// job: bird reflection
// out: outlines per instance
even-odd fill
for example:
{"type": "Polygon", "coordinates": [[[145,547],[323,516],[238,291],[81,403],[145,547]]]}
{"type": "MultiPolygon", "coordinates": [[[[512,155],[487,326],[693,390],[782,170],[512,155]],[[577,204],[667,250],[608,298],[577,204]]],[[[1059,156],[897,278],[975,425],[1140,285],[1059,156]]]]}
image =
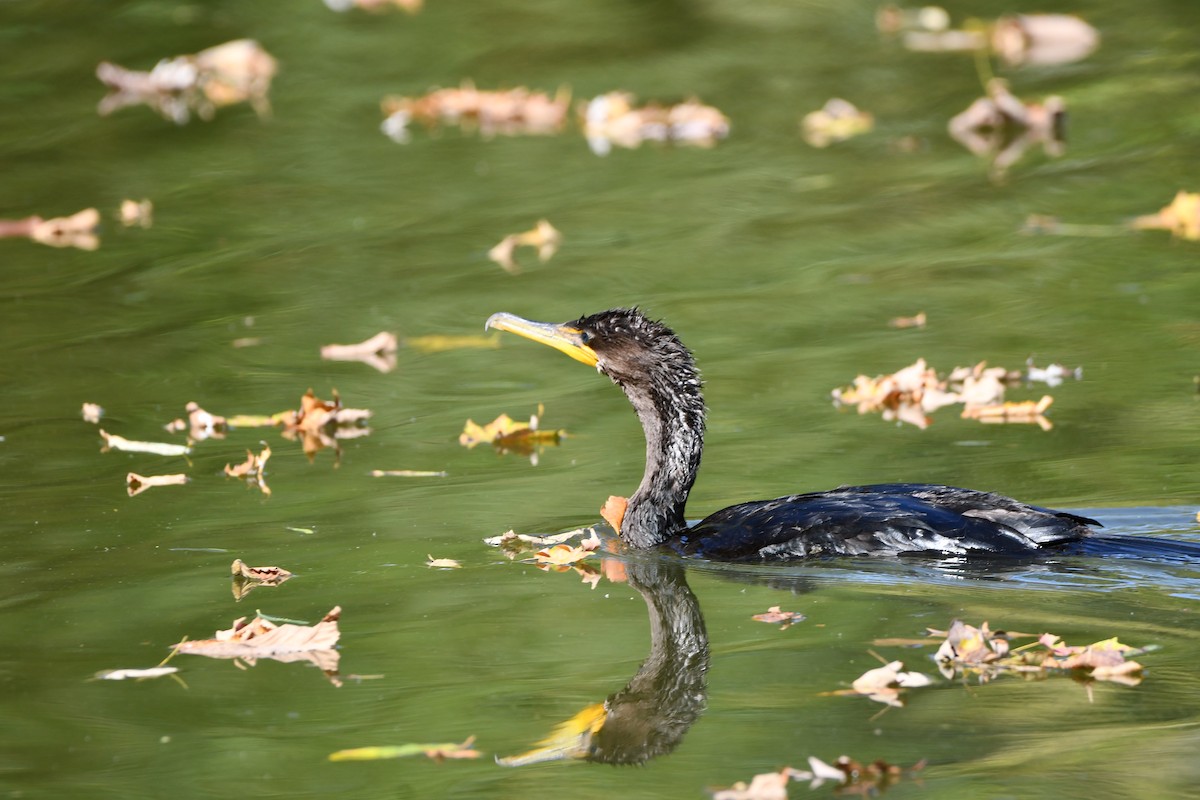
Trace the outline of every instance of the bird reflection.
{"type": "Polygon", "coordinates": [[[706,674],[709,663],[708,640],[700,607],[686,580],[682,565],[655,560],[628,562],[625,567],[629,582],[644,598],[650,618],[651,652],[625,687],[601,702],[589,706],[556,728],[530,752],[496,760],[503,766],[518,766],[554,760],[577,760],[613,764],[639,764],[673,751],[704,709],[707,694],[706,674]]]}

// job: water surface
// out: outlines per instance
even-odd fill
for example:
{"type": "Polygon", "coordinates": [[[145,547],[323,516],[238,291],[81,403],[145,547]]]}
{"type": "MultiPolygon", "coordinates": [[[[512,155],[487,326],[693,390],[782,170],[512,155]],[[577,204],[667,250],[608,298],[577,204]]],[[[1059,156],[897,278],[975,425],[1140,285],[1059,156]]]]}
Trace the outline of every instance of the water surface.
{"type": "MultiPolygon", "coordinates": [[[[1101,49],[1076,65],[1000,70],[1020,97],[1064,96],[1072,116],[1065,156],[1030,153],[1001,181],[945,134],[945,122],[982,92],[969,57],[910,53],[876,33],[867,3],[430,3],[419,15],[335,15],[320,4],[115,2],[93,11],[48,0],[0,8],[1,216],[58,215],[147,196],[157,205],[154,228],[125,230],[108,218],[95,253],[0,240],[0,329],[5,400],[0,412],[0,627],[4,632],[0,784],[9,796],[112,798],[252,794],[268,797],[690,797],[811,756],[928,764],[922,781],[892,788],[894,797],[1178,796],[1195,790],[1200,717],[1196,607],[1200,575],[1193,566],[1084,559],[989,572],[858,561],[750,569],[694,564],[685,575],[708,631],[705,707],[672,751],[635,770],[556,762],[505,770],[490,758],[523,752],[560,722],[622,690],[652,649],[643,594],[627,584],[588,585],[506,559],[481,541],[508,529],[545,533],[592,523],[605,496],[632,492],[642,471],[642,435],[619,391],[562,355],[507,336],[498,349],[400,350],[395,372],[319,360],[319,346],[390,330],[404,336],[477,334],[496,310],[552,321],[635,302],[675,327],[698,356],[711,408],[707,457],[689,509],[694,517],[736,501],[851,483],[924,480],[986,488],[1095,515],[1113,531],[1200,540],[1196,527],[1196,244],[1119,226],[1189,188],[1197,150],[1195,3],[1159,0],[1138,7],[1103,1],[1019,8],[1080,13],[1103,33],[1101,49]],[[696,94],[732,118],[732,136],[711,150],[651,145],[596,158],[573,126],[560,136],[493,138],[446,128],[399,146],[379,133],[378,100],[470,78],[483,88],[569,85],[580,99],[617,88],[672,103],[696,94]],[[872,667],[875,639],[917,636],[957,619],[1089,642],[1113,636],[1135,645],[1156,644],[1142,686],[1003,679],[984,685],[944,683],[887,712],[863,699],[823,696],[872,667]],[[1029,356],[1085,368],[1083,381],[1013,389],[1010,400],[1054,394],[1050,432],[1031,425],[983,426],[945,408],[925,431],[832,407],[830,389],[925,358],[941,370],[982,360],[1018,369],[1029,356]],[[281,61],[268,121],[241,105],[180,128],[136,107],[100,119],[94,65],[104,58],[135,68],[240,37],[254,37],[281,61]],[[203,638],[253,610],[312,622],[341,605],[343,675],[381,676],[333,687],[314,668],[266,661],[246,670],[198,657],[176,658],[188,689],[173,682],[88,682],[99,669],[154,666],[181,637],[203,638]],[[104,429],[134,439],[183,441],[161,430],[192,400],[221,415],[294,409],[307,388],[374,411],[371,434],[309,458],[273,430],[242,430],[198,444],[189,459],[109,452],[78,410],[85,400],[105,406],[104,429]],[[456,444],[464,421],[531,415],[543,403],[543,423],[570,436],[531,461],[456,444]],[[874,132],[822,151],[801,142],[797,120],[837,95],[875,113],[874,132]],[[474,734],[484,759],[329,764],[329,752],[363,745],[460,741],[474,734]],[[488,247],[544,216],[565,233],[558,255],[512,276],[487,260],[488,247]],[[299,577],[234,603],[227,577],[232,558],[289,568],[299,577]],[[269,498],[220,471],[269,442],[269,498]],[[1112,229],[1090,236],[1022,236],[1024,218],[1035,213],[1112,229]],[[126,497],[128,471],[189,474],[192,483],[126,497]],[[749,619],[774,604],[809,616],[785,632],[749,619]],[[369,478],[372,469],[445,470],[445,478],[369,478]],[[888,319],[925,310],[931,323],[922,330],[891,330],[888,319]],[[460,559],[460,571],[428,570],[426,555],[460,559]]],[[[1011,12],[1011,3],[950,4],[954,19],[1011,12]]],[[[874,649],[932,674],[921,651],[874,649]]]]}

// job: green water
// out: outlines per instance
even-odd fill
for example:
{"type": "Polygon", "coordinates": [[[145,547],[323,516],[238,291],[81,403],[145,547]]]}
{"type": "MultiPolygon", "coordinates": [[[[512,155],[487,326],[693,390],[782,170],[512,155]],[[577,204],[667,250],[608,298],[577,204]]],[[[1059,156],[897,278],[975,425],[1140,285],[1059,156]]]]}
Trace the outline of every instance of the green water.
{"type": "MultiPolygon", "coordinates": [[[[694,517],[739,500],[852,483],[917,479],[994,489],[1042,504],[1084,509],[1116,530],[1197,539],[1197,244],[1119,227],[1197,186],[1200,7],[1187,0],[1140,3],[1019,4],[1017,10],[1079,12],[1102,32],[1099,51],[1075,65],[999,70],[1021,98],[1063,95],[1072,115],[1066,155],[1027,154],[1000,183],[944,129],[982,90],[970,57],[911,53],[875,32],[873,4],[842,2],[429,2],[420,15],[333,14],[322,3],[144,2],[11,2],[0,5],[0,218],[65,215],[95,205],[107,218],[95,253],[0,240],[0,437],[0,683],[0,793],[12,797],[690,797],[811,756],[930,764],[894,797],[1177,797],[1196,792],[1200,715],[1199,572],[1190,566],[1080,560],[982,576],[859,561],[750,570],[694,565],[686,575],[708,632],[702,710],[673,750],[636,769],[562,762],[503,769],[491,757],[518,754],[585,707],[622,690],[652,649],[642,594],[626,583],[587,584],[507,559],[481,541],[509,529],[543,533],[594,523],[605,496],[632,492],[642,471],[642,435],[621,395],[604,379],[551,351],[507,335],[499,348],[426,353],[402,346],[393,373],[319,359],[319,346],[372,336],[476,335],[496,310],[552,321],[634,302],[671,323],[698,355],[711,408],[707,458],[689,506],[694,517]],[[470,79],[482,88],[571,86],[577,99],[620,88],[672,103],[696,94],[731,117],[732,135],[711,150],[655,145],[595,157],[573,124],[559,137],[496,137],[416,127],[404,146],[380,134],[379,99],[470,79]],[[876,664],[869,649],[933,674],[922,653],[871,644],[947,626],[954,617],[1086,643],[1115,635],[1134,645],[1157,644],[1140,687],[1005,678],[982,686],[950,682],[912,693],[908,707],[886,711],[864,699],[826,696],[876,664]],[[925,431],[832,407],[830,389],[925,358],[940,370],[981,360],[1018,369],[1028,356],[1085,368],[1081,382],[1012,389],[1009,400],[1054,395],[1050,432],[1031,425],[983,426],[944,408],[925,431]],[[180,128],[139,107],[99,118],[95,64],[105,59],[133,68],[244,36],[258,39],[280,62],[267,121],[242,104],[180,128]],[[86,400],[106,408],[102,428],[131,439],[183,442],[161,428],[193,401],[220,415],[294,409],[306,388],[374,412],[371,434],[308,458],[274,430],[242,430],[198,444],[190,459],[109,452],[78,410],[86,400]],[[88,681],[99,670],[156,665],[180,638],[202,639],[253,611],[312,622],[341,605],[341,671],[341,689],[305,665],[176,657],[185,683],[88,681]],[[531,461],[456,444],[465,420],[530,415],[570,436],[531,461]],[[875,113],[873,132],[821,151],[800,140],[798,119],[837,95],[875,113]],[[369,745],[461,741],[474,734],[480,761],[328,763],[331,751],[369,745]],[[547,216],[565,237],[554,259],[510,276],[486,258],[491,245],[547,216]],[[227,579],[232,558],[289,568],[299,577],[235,603],[227,579]],[[269,497],[220,473],[269,442],[269,497]],[[124,197],[154,200],[154,227],[123,229],[110,215],[124,197]],[[192,483],[126,497],[126,472],[189,474],[192,483]],[[1033,213],[1100,228],[1072,237],[1018,233],[1033,213]],[[749,618],[775,604],[809,617],[785,632],[749,618]],[[445,478],[370,478],[372,469],[445,470],[445,478]],[[891,330],[888,319],[926,311],[924,330],[891,330]],[[428,570],[426,554],[461,560],[460,571],[428,570]]],[[[1012,3],[950,4],[953,19],[1014,11],[1012,3]]]]}

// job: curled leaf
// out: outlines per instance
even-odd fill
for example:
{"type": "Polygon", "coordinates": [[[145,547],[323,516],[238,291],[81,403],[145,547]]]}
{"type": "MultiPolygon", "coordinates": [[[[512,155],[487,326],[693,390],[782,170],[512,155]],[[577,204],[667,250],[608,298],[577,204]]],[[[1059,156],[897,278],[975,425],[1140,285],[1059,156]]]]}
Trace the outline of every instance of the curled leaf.
{"type": "Polygon", "coordinates": [[[172,485],[184,485],[190,480],[186,474],[175,474],[148,476],[144,476],[130,471],[126,476],[128,496],[133,497],[151,488],[172,485]]]}

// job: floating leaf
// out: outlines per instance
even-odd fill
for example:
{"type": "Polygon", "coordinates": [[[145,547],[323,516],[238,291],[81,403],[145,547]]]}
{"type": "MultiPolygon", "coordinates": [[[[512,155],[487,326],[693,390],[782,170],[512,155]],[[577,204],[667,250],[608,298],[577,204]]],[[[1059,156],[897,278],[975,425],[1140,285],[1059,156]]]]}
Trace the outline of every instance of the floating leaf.
{"type": "Polygon", "coordinates": [[[167,443],[149,442],[129,440],[118,435],[110,434],[100,428],[99,433],[106,443],[101,452],[106,452],[111,449],[127,452],[137,452],[148,453],[166,456],[175,456],[186,455],[191,452],[191,448],[187,446],[167,443]]]}
{"type": "Polygon", "coordinates": [[[271,495],[271,490],[265,481],[265,466],[271,455],[271,450],[269,446],[264,445],[263,449],[258,455],[247,449],[247,457],[244,462],[235,466],[227,463],[224,468],[224,472],[227,476],[244,478],[247,483],[252,483],[257,486],[264,495],[271,495]]]}
{"type": "Polygon", "coordinates": [[[1148,651],[1122,644],[1114,638],[1083,646],[1067,646],[1057,635],[1046,633],[1038,637],[1034,644],[1012,649],[1009,641],[1014,638],[1035,638],[1030,634],[990,630],[986,622],[978,629],[956,619],[947,632],[930,630],[931,634],[946,636],[934,657],[945,676],[951,677],[958,672],[972,672],[983,682],[1006,671],[1044,674],[1050,670],[1075,670],[1087,673],[1092,679],[1114,681],[1133,686],[1141,681],[1142,666],[1128,657],[1148,651]]]}
{"type": "Polygon", "coordinates": [[[355,8],[361,9],[370,12],[379,12],[390,6],[397,7],[410,14],[415,14],[422,8],[424,0],[325,0],[325,4],[332,10],[338,12],[345,12],[355,8]]]}
{"type": "Polygon", "coordinates": [[[476,737],[472,736],[461,743],[435,744],[409,744],[397,746],[385,746],[356,748],[337,751],[328,756],[329,761],[356,761],[390,759],[424,755],[436,761],[442,761],[448,759],[477,759],[481,754],[472,747],[476,737]]]}
{"type": "Polygon", "coordinates": [[[152,227],[153,220],[153,203],[148,199],[137,201],[127,199],[122,201],[117,214],[117,218],[124,227],[138,226],[144,228],[152,227]]]}
{"type": "Polygon", "coordinates": [[[814,147],[823,148],[868,132],[873,128],[874,119],[871,114],[860,110],[848,101],[840,98],[831,98],[822,109],[808,113],[803,119],[801,125],[805,142],[814,147]]]}
{"type": "Polygon", "coordinates": [[[600,510],[601,517],[619,534],[623,520],[628,504],[628,499],[620,496],[609,496],[600,510]]]}
{"type": "Polygon", "coordinates": [[[1176,237],[1192,241],[1200,240],[1200,193],[1190,193],[1180,189],[1170,205],[1163,208],[1155,214],[1137,217],[1132,224],[1136,229],[1155,229],[1168,230],[1176,237]]]}
{"type": "Polygon", "coordinates": [[[633,95],[626,92],[614,91],[592,98],[587,104],[584,113],[584,132],[592,153],[601,156],[607,156],[614,146],[625,148],[637,148],[645,141],[673,142],[678,144],[710,148],[729,135],[730,120],[717,109],[692,99],[674,106],[664,106],[654,103],[635,108],[633,95]]]}
{"type": "Polygon", "coordinates": [[[506,414],[502,414],[493,421],[482,426],[469,419],[459,437],[459,443],[470,449],[482,443],[490,443],[502,454],[510,452],[529,456],[536,465],[538,449],[545,446],[557,446],[567,433],[562,430],[539,430],[540,417],[544,410],[539,404],[538,413],[531,416],[528,423],[517,422],[506,414]]]}
{"type": "Polygon", "coordinates": [[[999,177],[1031,148],[1040,145],[1047,156],[1056,157],[1066,152],[1063,137],[1067,112],[1065,102],[1060,96],[1050,96],[1040,102],[1025,102],[1013,95],[1003,79],[991,79],[987,85],[987,95],[977,99],[965,110],[951,119],[948,125],[949,134],[974,155],[990,160],[993,177],[999,177]]]}
{"type": "Polygon", "coordinates": [[[515,260],[515,249],[521,246],[530,246],[537,249],[539,262],[545,263],[555,254],[562,240],[562,235],[547,219],[540,219],[534,229],[521,233],[508,235],[489,251],[488,256],[508,272],[514,274],[520,271],[519,266],[515,260]]]}
{"type": "Polygon", "coordinates": [[[457,88],[440,88],[418,97],[389,96],[383,99],[381,106],[385,119],[381,127],[384,133],[395,142],[403,144],[410,140],[409,125],[415,121],[432,127],[443,124],[459,126],[465,130],[477,129],[486,139],[498,135],[547,135],[561,132],[569,110],[571,93],[569,87],[561,86],[553,98],[544,92],[531,90],[525,87],[499,91],[479,90],[471,81],[465,81],[457,88]]]}
{"type": "Polygon", "coordinates": [[[925,328],[927,321],[927,314],[923,311],[911,317],[897,317],[889,320],[889,326],[897,329],[916,328],[925,328]]]}
{"type": "Polygon", "coordinates": [[[496,335],[485,336],[473,335],[443,335],[437,334],[405,338],[402,342],[405,346],[424,353],[434,353],[462,349],[497,349],[500,345],[500,337],[496,335]]]}
{"type": "Polygon", "coordinates": [[[231,586],[235,600],[239,602],[254,589],[260,586],[277,586],[292,577],[292,573],[282,568],[273,566],[259,567],[251,567],[247,565],[240,559],[235,559],[231,566],[232,581],[231,586]]]}
{"type": "Polygon", "coordinates": [[[371,431],[366,423],[373,413],[367,409],[343,408],[339,394],[334,390],[332,402],[318,399],[310,388],[301,398],[300,410],[273,415],[283,423],[282,436],[291,439],[300,438],[305,455],[312,459],[322,448],[331,447],[340,454],[339,440],[369,435],[371,431]]]}
{"type": "Polygon", "coordinates": [[[243,39],[228,42],[197,53],[160,60],[150,72],[133,71],[105,61],[98,65],[96,75],[111,91],[100,103],[98,110],[102,117],[124,107],[143,103],[165,118],[181,125],[189,121],[192,112],[206,120],[212,119],[217,108],[248,101],[261,118],[270,115],[270,104],[267,96],[277,68],[277,61],[256,41],[243,39]]]}
{"type": "Polygon", "coordinates": [[[96,250],[100,243],[95,231],[100,221],[100,213],[94,208],[89,208],[68,217],[45,219],[37,215],[18,220],[0,220],[0,238],[27,238],[39,243],[56,247],[72,247],[89,251],[96,250]]]}
{"type": "Polygon", "coordinates": [[[199,441],[211,438],[224,438],[228,429],[228,423],[225,417],[212,414],[200,407],[198,403],[191,401],[185,407],[188,417],[187,421],[178,418],[164,427],[168,432],[177,433],[186,430],[192,440],[199,441]]]}
{"type": "Polygon", "coordinates": [[[128,496],[133,497],[151,488],[172,485],[184,485],[190,480],[186,474],[175,474],[148,476],[143,476],[130,471],[126,476],[128,496]]]}
{"type": "Polygon", "coordinates": [[[287,570],[276,566],[268,566],[252,567],[247,565],[240,559],[235,559],[231,566],[231,574],[236,575],[265,584],[279,584],[289,579],[294,574],[287,570]]]}
{"type": "Polygon", "coordinates": [[[235,620],[231,629],[217,632],[213,639],[180,642],[175,648],[181,653],[236,660],[253,667],[260,657],[284,662],[307,661],[321,669],[335,686],[342,685],[338,675],[339,652],[334,648],[340,637],[338,625],[341,609],[335,606],[320,622],[311,626],[288,623],[277,625],[260,614],[248,622],[245,616],[235,620]]]}
{"type": "Polygon", "coordinates": [[[1042,414],[1054,400],[1047,396],[1036,402],[1006,403],[1003,399],[1008,386],[1021,380],[1024,373],[1000,367],[988,367],[984,361],[968,367],[955,367],[944,380],[921,358],[914,363],[891,374],[872,377],[860,374],[850,386],[835,389],[832,393],[835,406],[855,405],[859,414],[879,412],[885,420],[898,420],[924,428],[931,424],[928,414],[946,405],[964,404],[963,417],[989,422],[1033,422],[1048,430],[1053,426],[1042,414]]]}
{"type": "Polygon", "coordinates": [[[543,567],[557,567],[566,568],[591,555],[594,551],[595,547],[589,547],[585,545],[575,546],[564,544],[558,544],[546,549],[538,551],[534,557],[535,563],[543,567]]]}
{"type": "Polygon", "coordinates": [[[396,368],[397,338],[393,333],[383,331],[364,341],[356,344],[346,345],[332,344],[321,347],[320,354],[322,359],[340,361],[360,361],[382,373],[387,373],[396,368]]]}
{"type": "Polygon", "coordinates": [[[429,568],[454,569],[461,568],[461,563],[456,560],[447,558],[439,558],[435,559],[432,555],[428,555],[426,564],[429,568]]]}
{"type": "Polygon", "coordinates": [[[103,671],[96,674],[95,678],[101,680],[113,680],[146,679],[161,677],[174,674],[179,671],[177,667],[159,666],[154,668],[140,669],[122,669],[103,671]]]}
{"type": "Polygon", "coordinates": [[[772,606],[764,613],[752,616],[752,620],[769,623],[782,623],[779,630],[785,630],[794,623],[802,621],[807,618],[804,614],[797,612],[787,612],[781,611],[781,606],[772,606]]]}
{"type": "Polygon", "coordinates": [[[373,477],[447,477],[448,473],[444,471],[397,470],[378,470],[372,470],[369,474],[373,477]]]}

